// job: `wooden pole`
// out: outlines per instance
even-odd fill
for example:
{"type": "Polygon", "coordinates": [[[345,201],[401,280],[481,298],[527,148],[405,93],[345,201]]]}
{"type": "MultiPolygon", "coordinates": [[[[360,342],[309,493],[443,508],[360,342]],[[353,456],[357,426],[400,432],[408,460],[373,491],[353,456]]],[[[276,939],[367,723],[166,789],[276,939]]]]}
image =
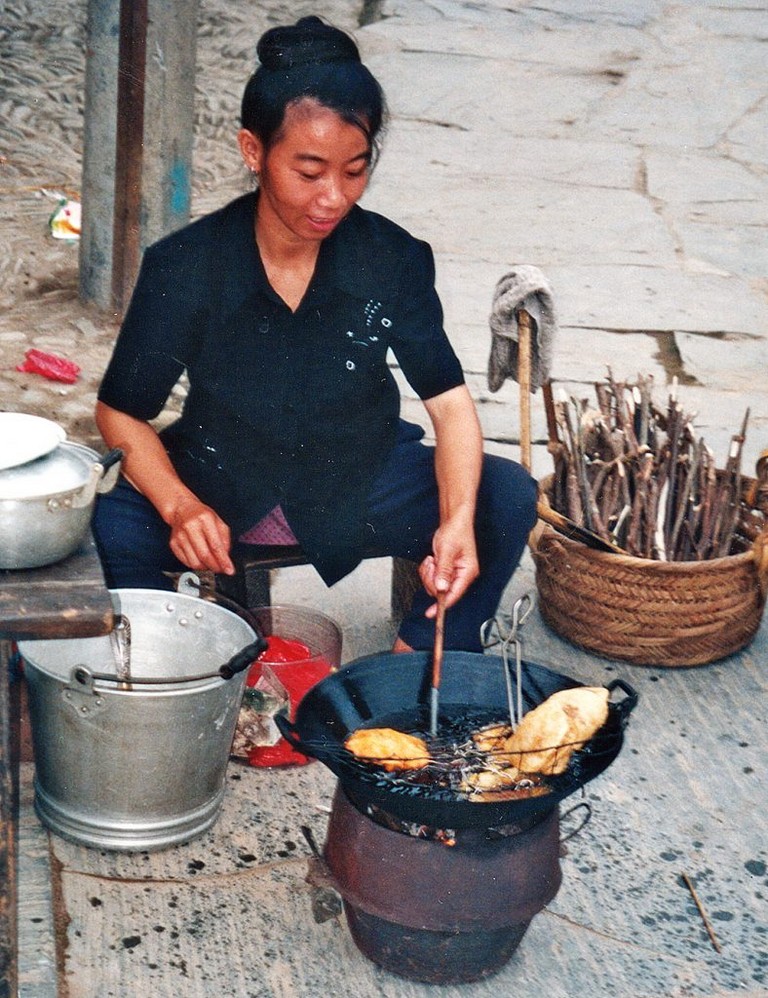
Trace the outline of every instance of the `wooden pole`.
{"type": "Polygon", "coordinates": [[[82,188],[83,223],[80,244],[80,298],[121,316],[131,295],[143,250],[148,245],[189,221],[191,197],[191,166],[194,131],[194,89],[198,0],[88,0],[84,141],[82,188]]]}
{"type": "Polygon", "coordinates": [[[517,316],[518,326],[518,379],[520,394],[520,444],[521,464],[530,473],[532,462],[531,425],[531,318],[525,309],[520,309],[517,316]]]}
{"type": "Polygon", "coordinates": [[[145,81],[148,7],[147,0],[122,0],[120,10],[120,34],[115,173],[114,231],[113,242],[112,299],[114,307],[119,313],[123,312],[131,293],[140,262],[140,243],[143,157],[144,145],[145,81]]]}

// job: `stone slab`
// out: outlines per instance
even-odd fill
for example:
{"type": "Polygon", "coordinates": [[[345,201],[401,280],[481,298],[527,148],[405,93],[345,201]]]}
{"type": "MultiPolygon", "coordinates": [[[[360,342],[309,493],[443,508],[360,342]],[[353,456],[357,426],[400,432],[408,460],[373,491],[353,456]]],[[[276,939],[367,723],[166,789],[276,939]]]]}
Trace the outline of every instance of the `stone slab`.
{"type": "Polygon", "coordinates": [[[730,223],[706,224],[696,221],[689,223],[681,222],[676,225],[676,230],[690,267],[698,263],[722,274],[730,273],[750,282],[762,282],[768,272],[768,248],[762,230],[758,225],[747,222],[743,224],[730,223]]]}
{"type": "Polygon", "coordinates": [[[524,126],[515,132],[485,127],[483,120],[474,119],[461,126],[449,127],[437,123],[419,122],[396,116],[387,131],[381,159],[365,197],[366,201],[375,197],[378,209],[396,210],[399,196],[407,197],[410,182],[426,171],[427,175],[459,177],[469,169],[485,176],[511,179],[518,183],[541,184],[545,190],[555,183],[586,188],[630,189],[634,187],[640,157],[637,150],[606,138],[572,140],[567,136],[545,136],[527,135],[524,126]]]}
{"type": "MultiPolygon", "coordinates": [[[[675,266],[675,246],[666,225],[659,219],[651,202],[635,191],[575,186],[570,183],[522,182],[505,176],[480,174],[465,168],[460,176],[451,177],[435,169],[398,186],[396,217],[429,241],[438,255],[465,255],[473,259],[507,253],[534,260],[546,260],[548,265],[564,264],[576,258],[584,265],[675,266]],[[567,248],[557,249],[566,230],[569,234],[567,248]],[[465,197],[468,183],[474,191],[473,199],[465,197]],[[423,209],[427,199],[432,207],[423,209]]],[[[365,202],[376,210],[393,212],[374,194],[365,202]]]]}
{"type": "Polygon", "coordinates": [[[707,333],[733,332],[762,337],[768,328],[768,301],[764,293],[753,282],[733,275],[707,274],[655,267],[582,267],[577,264],[547,268],[547,273],[557,293],[562,322],[568,325],[620,330],[681,331],[707,333]]]}
{"type": "Polygon", "coordinates": [[[642,29],[659,13],[660,4],[655,0],[633,4],[607,2],[600,8],[595,4],[581,4],[577,14],[569,3],[541,5],[525,2],[508,3],[497,0],[481,4],[469,4],[456,0],[442,0],[424,5],[416,0],[383,0],[381,21],[367,26],[364,37],[394,41],[404,47],[472,54],[482,52],[493,58],[572,65],[582,59],[593,67],[599,55],[619,56],[619,50],[631,50],[632,42],[640,49],[647,45],[642,29]],[[616,45],[616,50],[607,49],[607,37],[616,45]],[[586,23],[601,30],[580,30],[586,23]],[[562,45],[563,34],[571,43],[570,47],[562,45]]]}
{"type": "Polygon", "coordinates": [[[717,390],[726,390],[749,393],[754,387],[758,373],[768,370],[768,339],[754,339],[732,335],[726,335],[719,337],[701,336],[679,332],[675,334],[675,342],[679,351],[685,372],[696,380],[700,385],[717,390]]]}
{"type": "Polygon", "coordinates": [[[763,225],[768,217],[766,201],[768,180],[743,161],[717,154],[712,150],[690,151],[683,148],[677,151],[651,149],[643,155],[647,173],[646,185],[649,195],[669,205],[686,207],[692,220],[733,222],[739,224],[763,225]]]}

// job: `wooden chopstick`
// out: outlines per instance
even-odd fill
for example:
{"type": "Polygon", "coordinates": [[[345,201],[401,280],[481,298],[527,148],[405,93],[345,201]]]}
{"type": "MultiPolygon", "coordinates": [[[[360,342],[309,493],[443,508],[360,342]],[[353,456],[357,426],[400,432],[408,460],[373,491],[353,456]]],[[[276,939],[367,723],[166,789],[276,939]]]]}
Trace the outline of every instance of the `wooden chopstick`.
{"type": "Polygon", "coordinates": [[[682,873],[681,877],[691,894],[704,924],[714,949],[721,954],[721,946],[715,934],[711,924],[691,880],[686,873],[682,873]]]}

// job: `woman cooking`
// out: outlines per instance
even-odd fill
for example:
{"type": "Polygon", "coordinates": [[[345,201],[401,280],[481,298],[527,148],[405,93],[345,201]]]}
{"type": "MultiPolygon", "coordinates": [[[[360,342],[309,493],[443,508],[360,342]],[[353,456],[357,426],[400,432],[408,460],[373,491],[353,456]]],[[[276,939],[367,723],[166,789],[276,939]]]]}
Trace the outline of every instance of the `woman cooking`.
{"type": "Polygon", "coordinates": [[[169,588],[168,575],[186,568],[232,574],[231,543],[298,543],[329,586],[354,569],[367,547],[419,562],[422,587],[400,628],[395,649],[426,649],[433,643],[437,592],[446,593],[445,647],[478,651],[480,624],[492,615],[516,566],[535,518],[535,483],[516,463],[484,455],[478,419],[460,365],[443,329],[431,249],[389,220],[358,207],[373,168],[385,115],[384,97],[349,36],[313,17],[267,31],[257,46],[260,65],[245,87],[238,143],[244,163],[257,179],[257,189],[147,248],[133,296],[99,393],[96,419],[106,443],[125,451],[122,482],[99,501],[93,528],[110,587],[169,588]],[[421,443],[422,429],[399,420],[399,393],[386,361],[389,349],[425,406],[434,429],[435,448],[421,443]],[[181,417],[158,435],[149,422],[161,412],[176,381],[185,370],[190,386],[181,417]]]}

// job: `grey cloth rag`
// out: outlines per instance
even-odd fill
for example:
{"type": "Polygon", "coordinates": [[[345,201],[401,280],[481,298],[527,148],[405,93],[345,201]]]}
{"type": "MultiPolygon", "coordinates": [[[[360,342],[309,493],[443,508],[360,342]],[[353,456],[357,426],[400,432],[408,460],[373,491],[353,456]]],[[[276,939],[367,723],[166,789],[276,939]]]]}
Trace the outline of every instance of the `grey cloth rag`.
{"type": "Polygon", "coordinates": [[[518,312],[524,308],[531,318],[531,386],[534,391],[545,383],[550,377],[553,352],[553,342],[557,327],[557,319],[551,286],[541,271],[532,265],[519,265],[503,276],[496,285],[489,321],[492,335],[492,342],[488,370],[488,385],[492,392],[497,392],[507,378],[518,379],[518,312]]]}

